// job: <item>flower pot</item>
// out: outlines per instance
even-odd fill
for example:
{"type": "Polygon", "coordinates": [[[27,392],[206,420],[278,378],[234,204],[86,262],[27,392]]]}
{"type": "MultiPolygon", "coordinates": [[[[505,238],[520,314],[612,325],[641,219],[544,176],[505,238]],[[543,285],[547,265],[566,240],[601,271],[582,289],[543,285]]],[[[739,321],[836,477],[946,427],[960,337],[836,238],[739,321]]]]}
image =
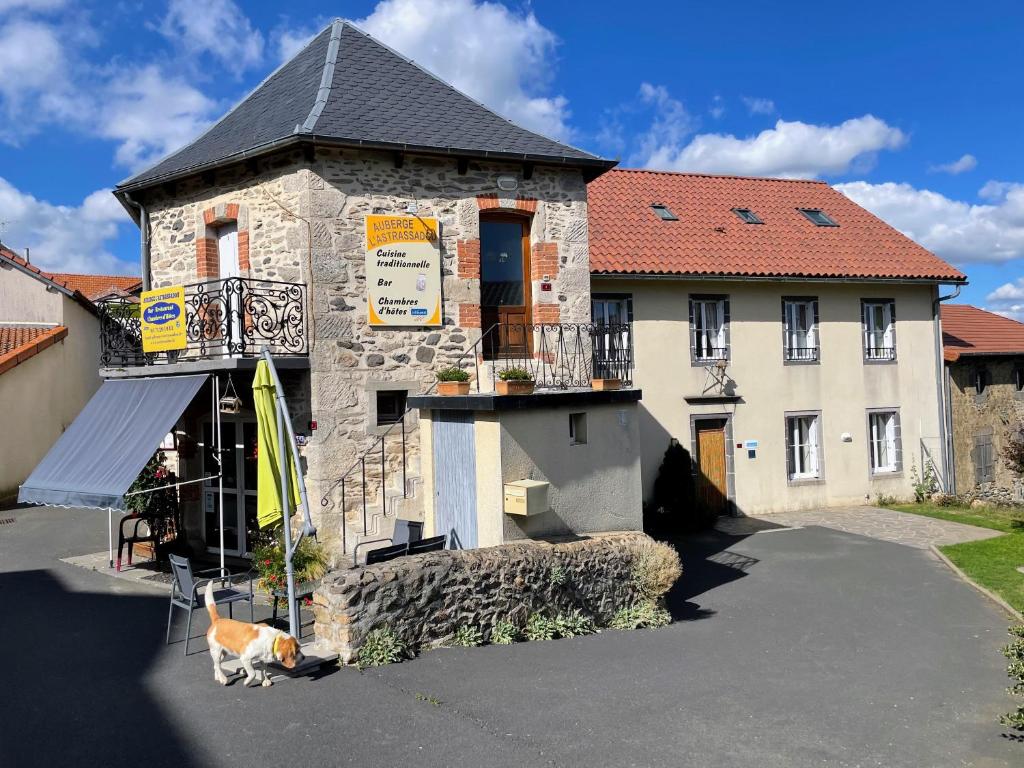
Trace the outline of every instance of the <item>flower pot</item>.
{"type": "Polygon", "coordinates": [[[621,389],[621,379],[617,378],[594,378],[592,381],[592,389],[600,391],[615,390],[621,389]]]}
{"type": "Polygon", "coordinates": [[[535,382],[532,380],[499,380],[496,383],[496,390],[499,395],[527,395],[534,393],[535,382]]]}
{"type": "Polygon", "coordinates": [[[439,395],[448,396],[468,395],[470,390],[470,381],[442,381],[438,383],[437,390],[439,395]]]}

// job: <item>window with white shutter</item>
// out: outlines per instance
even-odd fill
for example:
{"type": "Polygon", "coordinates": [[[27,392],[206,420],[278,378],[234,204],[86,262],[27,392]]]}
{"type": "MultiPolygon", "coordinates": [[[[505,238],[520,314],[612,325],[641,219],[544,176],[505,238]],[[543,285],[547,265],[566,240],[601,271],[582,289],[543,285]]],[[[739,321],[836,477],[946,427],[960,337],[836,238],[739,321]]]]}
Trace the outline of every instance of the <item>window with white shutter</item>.
{"type": "Polygon", "coordinates": [[[862,305],[862,317],[864,352],[865,359],[871,361],[891,361],[896,359],[895,326],[895,309],[893,300],[863,300],[862,305]]]}
{"type": "Polygon", "coordinates": [[[784,359],[788,362],[816,362],[818,358],[818,303],[816,298],[783,298],[784,359]]]}
{"type": "Polygon", "coordinates": [[[895,472],[899,471],[902,467],[901,454],[901,447],[898,412],[894,410],[877,410],[869,413],[868,419],[870,468],[873,474],[895,472]]]}
{"type": "Polygon", "coordinates": [[[786,444],[788,477],[792,481],[816,479],[821,478],[821,454],[819,436],[819,416],[815,414],[801,414],[786,416],[786,444]]]}
{"type": "Polygon", "coordinates": [[[728,301],[725,297],[702,296],[691,296],[690,302],[691,354],[694,362],[699,363],[728,359],[728,301]]]}

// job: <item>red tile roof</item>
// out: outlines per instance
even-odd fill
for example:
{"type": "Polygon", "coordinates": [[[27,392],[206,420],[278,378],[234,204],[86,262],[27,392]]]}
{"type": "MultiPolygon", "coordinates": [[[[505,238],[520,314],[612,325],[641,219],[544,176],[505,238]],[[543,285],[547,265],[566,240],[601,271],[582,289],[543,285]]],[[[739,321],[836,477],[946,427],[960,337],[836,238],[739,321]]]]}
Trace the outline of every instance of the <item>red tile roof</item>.
{"type": "Polygon", "coordinates": [[[966,276],[823,182],[702,175],[640,170],[611,170],[588,185],[591,271],[595,273],[815,277],[844,277],[965,281],[966,276]],[[839,224],[835,227],[818,227],[800,213],[799,208],[821,209],[839,224]],[[650,208],[656,202],[667,206],[680,220],[663,222],[650,208]],[[750,208],[764,224],[745,224],[731,209],[750,208]]]}
{"type": "Polygon", "coordinates": [[[0,376],[4,373],[67,336],[68,328],[61,326],[42,326],[0,325],[0,376]]]}
{"type": "Polygon", "coordinates": [[[953,362],[963,355],[1024,354],[1024,324],[970,305],[950,305],[942,304],[941,311],[944,356],[945,360],[953,362]]]}
{"type": "Polygon", "coordinates": [[[133,276],[103,275],[64,273],[49,273],[51,278],[56,282],[60,283],[71,290],[77,290],[91,300],[97,299],[113,293],[130,293],[140,288],[141,284],[141,278],[133,276]]]}

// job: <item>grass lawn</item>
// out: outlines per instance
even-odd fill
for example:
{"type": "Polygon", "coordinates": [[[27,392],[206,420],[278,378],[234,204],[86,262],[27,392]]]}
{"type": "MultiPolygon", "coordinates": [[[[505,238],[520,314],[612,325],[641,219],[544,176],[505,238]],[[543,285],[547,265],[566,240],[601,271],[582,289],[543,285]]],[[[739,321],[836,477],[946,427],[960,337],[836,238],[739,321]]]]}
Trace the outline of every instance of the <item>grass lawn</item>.
{"type": "Polygon", "coordinates": [[[943,507],[930,504],[901,504],[891,507],[896,510],[1003,531],[1006,535],[984,540],[940,547],[941,551],[972,580],[998,594],[1017,610],[1024,613],[1024,575],[1015,569],[1024,565],[1024,511],[1010,508],[990,507],[979,508],[943,507]]]}

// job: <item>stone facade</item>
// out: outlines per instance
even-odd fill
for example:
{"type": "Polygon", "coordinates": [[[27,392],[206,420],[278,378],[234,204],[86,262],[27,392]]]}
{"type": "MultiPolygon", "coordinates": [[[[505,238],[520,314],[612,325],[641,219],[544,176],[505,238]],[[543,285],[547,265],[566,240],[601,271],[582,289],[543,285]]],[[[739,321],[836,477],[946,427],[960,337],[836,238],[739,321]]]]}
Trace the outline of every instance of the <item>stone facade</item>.
{"type": "Polygon", "coordinates": [[[967,498],[1000,503],[1021,502],[1021,482],[1003,463],[1001,454],[1006,442],[1007,431],[1024,422],[1024,392],[1017,390],[1017,369],[1024,367],[1024,358],[966,356],[954,363],[947,364],[949,401],[952,427],[953,461],[957,494],[967,498]],[[984,378],[983,392],[977,393],[976,375],[979,371],[984,378]]]}
{"type": "MultiPolygon", "coordinates": [[[[306,283],[310,402],[291,404],[297,432],[306,433],[308,424],[294,415],[311,413],[318,425],[304,450],[311,507],[323,541],[339,552],[341,533],[341,488],[334,485],[380,433],[367,419],[382,381],[426,391],[433,386],[435,369],[459,361],[480,337],[480,211],[509,212],[530,219],[534,322],[589,322],[590,304],[586,186],[580,170],[537,166],[529,179],[522,178],[520,165],[471,162],[461,175],[455,160],[409,156],[397,164],[390,153],[319,149],[314,156],[297,152],[237,166],[157,189],[149,201],[153,287],[217,279],[216,226],[237,223],[242,277],[306,283]],[[441,221],[443,272],[443,328],[372,328],[368,327],[364,265],[364,214],[404,214],[409,211],[441,221]],[[518,176],[518,189],[512,194],[497,191],[498,174],[518,176]],[[542,279],[551,281],[551,291],[538,290],[542,279]]],[[[418,465],[415,414],[408,414],[406,451],[413,476],[418,465]]],[[[401,441],[385,441],[389,484],[401,467],[401,441]]],[[[377,498],[381,468],[379,453],[366,466],[373,504],[377,498]]],[[[349,522],[361,519],[361,496],[347,495],[349,522]]]]}
{"type": "Polygon", "coordinates": [[[313,596],[317,638],[339,653],[345,663],[353,661],[366,634],[377,628],[390,628],[410,649],[423,649],[445,644],[461,626],[479,627],[486,642],[491,628],[498,620],[509,620],[521,628],[530,613],[541,612],[551,616],[577,609],[604,627],[619,609],[636,604],[642,597],[633,569],[638,555],[651,540],[642,533],[626,531],[576,539],[518,542],[485,548],[427,553],[364,567],[337,571],[328,575],[313,596]]]}

